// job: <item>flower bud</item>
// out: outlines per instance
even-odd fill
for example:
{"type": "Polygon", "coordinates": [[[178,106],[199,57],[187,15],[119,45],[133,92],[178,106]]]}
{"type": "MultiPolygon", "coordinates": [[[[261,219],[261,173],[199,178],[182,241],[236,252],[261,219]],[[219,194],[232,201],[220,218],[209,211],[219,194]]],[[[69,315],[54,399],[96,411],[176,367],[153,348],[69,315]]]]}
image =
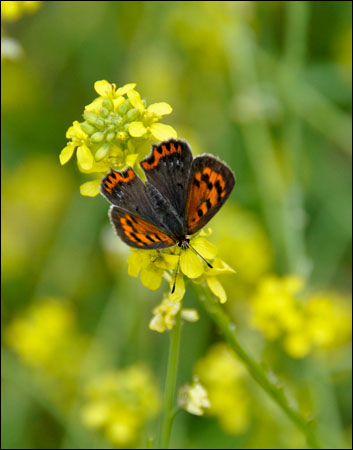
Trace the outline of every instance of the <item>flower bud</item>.
{"type": "Polygon", "coordinates": [[[126,117],[128,122],[132,122],[132,121],[136,120],[139,115],[139,113],[138,109],[134,108],[132,109],[131,109],[127,112],[126,117]]]}
{"type": "Polygon", "coordinates": [[[84,119],[88,122],[93,125],[97,124],[97,121],[101,118],[96,113],[89,111],[85,111],[83,114],[84,119]]]}
{"type": "Polygon", "coordinates": [[[117,136],[118,139],[120,140],[124,140],[128,138],[128,133],[124,132],[119,132],[117,136]]]}
{"type": "Polygon", "coordinates": [[[91,137],[91,139],[90,139],[92,143],[99,143],[103,141],[104,139],[104,133],[102,132],[98,132],[94,133],[91,137]]]}
{"type": "Polygon", "coordinates": [[[105,118],[108,117],[109,113],[109,110],[106,108],[102,106],[100,109],[100,115],[105,118]]]}
{"type": "Polygon", "coordinates": [[[118,110],[120,114],[126,114],[129,109],[130,109],[131,105],[130,100],[127,99],[122,105],[121,104],[118,110]]]}
{"type": "Polygon", "coordinates": [[[109,132],[106,138],[107,143],[108,142],[112,142],[115,138],[115,136],[116,136],[114,132],[109,132]]]}
{"type": "Polygon", "coordinates": [[[102,103],[102,106],[108,110],[111,111],[114,109],[114,105],[112,101],[113,100],[111,100],[107,98],[105,98],[102,103]]]}
{"type": "Polygon", "coordinates": [[[97,131],[97,129],[93,126],[90,124],[86,122],[81,122],[80,125],[83,131],[87,133],[89,135],[91,135],[97,131]]]}
{"type": "Polygon", "coordinates": [[[105,158],[109,153],[110,148],[110,144],[109,143],[105,143],[99,147],[95,154],[95,160],[98,161],[99,161],[105,158]]]}

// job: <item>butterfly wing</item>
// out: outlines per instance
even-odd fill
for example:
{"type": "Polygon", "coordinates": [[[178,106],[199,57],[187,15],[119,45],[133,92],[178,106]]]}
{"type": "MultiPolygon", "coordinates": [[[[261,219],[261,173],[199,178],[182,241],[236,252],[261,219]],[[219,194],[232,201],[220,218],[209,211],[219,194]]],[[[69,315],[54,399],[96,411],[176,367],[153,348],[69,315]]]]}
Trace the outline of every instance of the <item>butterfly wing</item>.
{"type": "Polygon", "coordinates": [[[142,249],[161,249],[170,247],[175,245],[176,243],[173,239],[156,226],[130,212],[116,206],[111,206],[109,213],[110,220],[121,240],[131,247],[142,249]]]}
{"type": "Polygon", "coordinates": [[[217,212],[225,202],[229,196],[235,184],[235,176],[228,166],[214,156],[205,154],[194,158],[191,169],[187,193],[185,222],[188,234],[193,234],[202,228],[217,212]]]}
{"type": "Polygon", "coordinates": [[[147,180],[154,186],[173,207],[180,219],[184,222],[186,195],[188,180],[193,156],[188,144],[185,141],[172,139],[153,146],[153,147],[150,155],[143,160],[140,164],[146,175],[147,180]]]}

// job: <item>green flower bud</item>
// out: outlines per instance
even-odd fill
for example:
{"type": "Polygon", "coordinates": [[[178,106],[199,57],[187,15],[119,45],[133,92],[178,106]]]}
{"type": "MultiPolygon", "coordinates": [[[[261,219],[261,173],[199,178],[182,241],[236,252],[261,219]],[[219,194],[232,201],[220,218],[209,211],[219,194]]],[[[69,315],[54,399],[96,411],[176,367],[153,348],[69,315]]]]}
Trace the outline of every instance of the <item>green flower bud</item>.
{"type": "Polygon", "coordinates": [[[91,135],[97,131],[97,129],[93,126],[90,124],[86,122],[81,122],[80,125],[83,131],[87,133],[89,135],[91,135]]]}
{"type": "Polygon", "coordinates": [[[85,111],[83,114],[84,119],[88,122],[93,125],[97,124],[97,121],[101,118],[96,113],[88,111],[85,111]]]}
{"type": "Polygon", "coordinates": [[[131,104],[129,99],[128,99],[121,105],[120,106],[118,110],[120,114],[126,114],[129,109],[131,108],[131,104]]]}
{"type": "Polygon", "coordinates": [[[145,108],[146,108],[147,104],[146,100],[144,99],[142,99],[142,103],[145,108]]]}
{"type": "Polygon", "coordinates": [[[102,103],[103,107],[110,111],[112,111],[114,109],[114,105],[112,101],[110,99],[106,98],[105,98],[102,103]]]}
{"type": "Polygon", "coordinates": [[[126,117],[128,122],[132,122],[132,121],[136,120],[139,115],[139,113],[138,109],[134,108],[132,109],[131,109],[127,112],[126,117]]]}
{"type": "Polygon", "coordinates": [[[91,137],[91,139],[90,139],[92,143],[99,143],[103,141],[104,139],[104,133],[102,132],[98,132],[94,133],[91,137]]]}
{"type": "Polygon", "coordinates": [[[100,109],[100,115],[105,118],[108,117],[109,113],[109,110],[106,108],[102,106],[100,109]]]}
{"type": "Polygon", "coordinates": [[[131,124],[127,123],[125,125],[124,123],[123,130],[127,132],[128,132],[129,128],[129,125],[131,124]]]}
{"type": "Polygon", "coordinates": [[[105,143],[99,147],[95,154],[95,159],[96,161],[100,161],[108,156],[110,148],[110,144],[109,143],[105,143]]]}
{"type": "Polygon", "coordinates": [[[106,138],[107,143],[108,142],[112,142],[115,138],[115,136],[116,136],[114,132],[109,132],[106,138]]]}

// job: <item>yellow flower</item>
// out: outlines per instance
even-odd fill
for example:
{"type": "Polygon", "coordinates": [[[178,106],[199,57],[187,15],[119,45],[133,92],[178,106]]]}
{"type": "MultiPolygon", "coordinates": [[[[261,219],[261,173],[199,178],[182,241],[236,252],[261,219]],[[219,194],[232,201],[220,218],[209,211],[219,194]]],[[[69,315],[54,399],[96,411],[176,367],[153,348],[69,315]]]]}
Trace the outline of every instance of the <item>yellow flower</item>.
{"type": "Polygon", "coordinates": [[[138,442],[140,432],[147,421],[155,417],[160,408],[160,395],[153,377],[149,369],[143,366],[137,365],[101,374],[86,385],[85,403],[81,411],[82,422],[87,427],[101,432],[115,446],[126,448],[131,447],[138,442]]]}
{"type": "Polygon", "coordinates": [[[166,102],[156,103],[146,107],[146,103],[135,89],[136,83],[129,83],[119,88],[105,80],[95,81],[94,89],[99,96],[86,106],[83,115],[83,122],[74,121],[72,126],[67,130],[66,137],[70,140],[61,152],[59,158],[62,165],[66,164],[72,157],[76,149],[77,161],[79,170],[84,173],[97,175],[97,179],[83,184],[80,190],[81,194],[92,197],[99,194],[99,181],[111,168],[122,170],[127,166],[133,167],[140,157],[144,156],[153,140],[162,140],[178,136],[172,127],[159,123],[163,115],[172,113],[172,108],[166,102]]]}
{"type": "Polygon", "coordinates": [[[231,434],[238,434],[246,431],[250,420],[250,413],[249,396],[244,381],[246,373],[244,368],[237,359],[231,349],[224,343],[218,343],[211,347],[207,354],[196,363],[194,372],[207,392],[210,404],[210,408],[206,412],[208,415],[216,417],[225,431],[231,434]]]}
{"type": "Polygon", "coordinates": [[[204,410],[211,407],[210,402],[208,398],[208,394],[206,390],[200,382],[196,376],[191,384],[187,384],[180,388],[178,398],[178,405],[185,410],[191,414],[198,415],[200,416],[204,414],[204,410]]]}
{"type": "Polygon", "coordinates": [[[270,276],[263,279],[260,283],[255,294],[252,299],[253,325],[264,333],[265,337],[270,340],[281,339],[286,352],[293,358],[303,358],[316,349],[326,349],[336,347],[345,343],[350,339],[352,331],[351,314],[351,303],[337,294],[327,293],[319,293],[299,298],[298,295],[303,285],[303,279],[293,276],[279,278],[270,276]]]}

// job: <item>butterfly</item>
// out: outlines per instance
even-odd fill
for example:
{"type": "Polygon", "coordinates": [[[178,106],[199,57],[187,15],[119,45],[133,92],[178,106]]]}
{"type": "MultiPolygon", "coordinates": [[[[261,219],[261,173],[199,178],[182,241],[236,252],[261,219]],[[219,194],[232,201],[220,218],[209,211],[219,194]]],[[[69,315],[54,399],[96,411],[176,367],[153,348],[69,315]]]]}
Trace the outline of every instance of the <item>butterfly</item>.
{"type": "Polygon", "coordinates": [[[141,180],[133,169],[129,167],[123,172],[113,170],[104,177],[101,183],[101,194],[112,204],[109,211],[110,220],[120,238],[131,247],[141,249],[163,249],[177,245],[182,248],[189,248],[190,236],[197,232],[209,222],[227,200],[235,184],[235,177],[232,171],[228,166],[213,155],[205,154],[194,157],[187,142],[180,139],[176,140],[172,139],[152,146],[152,151],[140,164],[146,176],[146,183],[141,180]]]}

